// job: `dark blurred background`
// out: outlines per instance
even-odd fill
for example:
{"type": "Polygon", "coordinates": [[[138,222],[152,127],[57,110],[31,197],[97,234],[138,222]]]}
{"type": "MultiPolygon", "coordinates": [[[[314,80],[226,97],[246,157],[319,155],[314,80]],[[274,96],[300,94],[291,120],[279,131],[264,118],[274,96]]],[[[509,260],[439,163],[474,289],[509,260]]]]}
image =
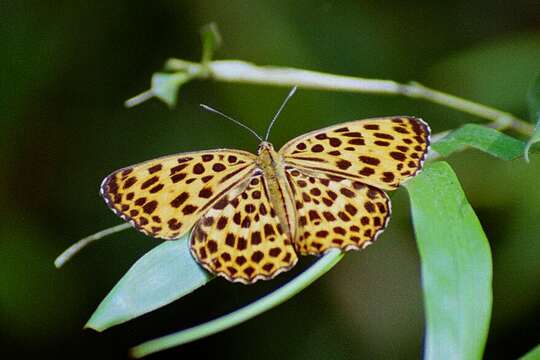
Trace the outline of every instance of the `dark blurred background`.
{"type": "MultiPolygon", "coordinates": [[[[122,232],[87,249],[60,271],[52,267],[55,256],[77,239],[121,222],[99,198],[98,187],[102,178],[117,168],[170,153],[220,147],[255,150],[258,142],[242,129],[198,108],[199,103],[210,104],[262,132],[286,94],[287,88],[195,82],[182,87],[177,107],[171,110],[155,99],[133,109],[124,109],[123,101],[148,87],[151,75],[171,56],[198,61],[200,54],[199,27],[214,20],[218,25],[225,41],[216,58],[236,58],[262,64],[290,66],[341,74],[405,81],[412,80],[526,117],[525,91],[540,68],[540,4],[537,0],[495,1],[256,1],[160,1],[0,1],[0,163],[0,326],[1,358],[49,356],[55,358],[126,358],[128,348],[140,342],[200,323],[240,307],[281,284],[314,260],[308,257],[295,271],[268,282],[249,287],[217,280],[171,305],[100,334],[81,328],[98,304],[134,261],[158,243],[135,231],[122,232]]],[[[244,359],[412,359],[421,357],[424,330],[418,254],[413,237],[406,191],[400,188],[393,196],[394,214],[390,226],[377,243],[364,252],[351,254],[320,280],[288,302],[244,324],[208,338],[155,355],[154,359],[206,357],[244,359]]],[[[494,258],[494,308],[485,358],[516,358],[539,342],[540,256],[540,187],[535,185],[540,174],[540,158],[534,155],[529,166],[522,160],[503,162],[471,150],[449,158],[490,239],[494,258]]],[[[273,131],[272,141],[277,147],[298,134],[338,122],[374,116],[404,114],[422,116],[437,133],[479,119],[440,106],[404,98],[301,90],[291,101],[273,131]]]]}

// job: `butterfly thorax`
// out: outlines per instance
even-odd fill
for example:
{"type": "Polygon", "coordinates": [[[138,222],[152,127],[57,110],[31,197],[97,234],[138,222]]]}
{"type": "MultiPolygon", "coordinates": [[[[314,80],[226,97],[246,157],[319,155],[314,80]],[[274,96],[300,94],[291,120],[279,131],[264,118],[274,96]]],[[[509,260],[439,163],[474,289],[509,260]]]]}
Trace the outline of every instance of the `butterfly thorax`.
{"type": "Polygon", "coordinates": [[[264,141],[258,146],[258,155],[257,164],[259,169],[263,172],[270,200],[273,205],[280,222],[283,232],[288,235],[288,240],[294,239],[294,235],[296,219],[294,217],[294,204],[292,201],[293,197],[286,178],[284,162],[280,154],[275,151],[271,143],[264,141]]]}

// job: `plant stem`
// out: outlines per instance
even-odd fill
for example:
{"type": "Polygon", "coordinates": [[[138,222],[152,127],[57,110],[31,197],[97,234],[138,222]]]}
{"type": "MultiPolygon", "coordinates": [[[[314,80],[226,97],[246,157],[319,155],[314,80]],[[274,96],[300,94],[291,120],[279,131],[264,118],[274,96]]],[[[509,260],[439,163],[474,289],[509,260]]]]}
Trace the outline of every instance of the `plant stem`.
{"type": "Polygon", "coordinates": [[[259,66],[248,62],[236,60],[227,60],[211,61],[204,65],[177,59],[169,59],[165,66],[168,71],[186,71],[196,74],[200,78],[206,78],[218,81],[236,83],[245,83],[287,87],[298,86],[298,88],[367,93],[387,95],[398,95],[425,100],[451,108],[489,120],[499,129],[510,129],[527,136],[533,134],[533,125],[509,113],[446,93],[432,89],[415,82],[404,84],[389,80],[371,79],[338,75],[292,68],[268,66],[259,66]]]}
{"type": "Polygon", "coordinates": [[[150,90],[147,90],[125,101],[124,104],[127,107],[132,107],[140,104],[141,103],[146,101],[153,97],[154,97],[154,93],[150,90]]]}

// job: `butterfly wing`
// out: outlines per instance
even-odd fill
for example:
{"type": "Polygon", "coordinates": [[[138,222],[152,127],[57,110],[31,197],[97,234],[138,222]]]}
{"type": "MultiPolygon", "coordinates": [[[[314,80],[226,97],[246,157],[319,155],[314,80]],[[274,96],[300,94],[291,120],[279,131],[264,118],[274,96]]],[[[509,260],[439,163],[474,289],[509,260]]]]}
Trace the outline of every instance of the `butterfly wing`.
{"type": "Polygon", "coordinates": [[[247,186],[237,188],[229,193],[212,207],[202,218],[194,228],[191,242],[191,250],[193,255],[206,269],[231,281],[246,283],[252,283],[260,279],[270,279],[294,266],[298,260],[291,242],[284,233],[275,211],[269,199],[267,183],[261,171],[257,171],[249,181],[247,186]]]}
{"type": "Polygon", "coordinates": [[[383,189],[392,190],[396,188],[404,181],[413,176],[421,169],[427,153],[429,145],[430,130],[427,124],[420,119],[412,117],[387,117],[354,121],[317,130],[293,139],[283,146],[280,152],[286,163],[293,165],[307,173],[319,176],[322,172],[327,178],[340,177],[351,179],[383,189]]]}
{"type": "Polygon", "coordinates": [[[296,205],[298,224],[294,246],[299,254],[321,254],[331,248],[339,248],[345,250],[354,250],[363,248],[372,243],[387,225],[391,212],[391,205],[390,200],[384,192],[372,186],[344,178],[330,180],[323,177],[310,176],[293,167],[288,167],[286,173],[291,186],[296,205]]]}
{"type": "Polygon", "coordinates": [[[177,154],[148,161],[116,171],[104,179],[101,186],[101,193],[108,206],[119,216],[147,235],[167,239],[177,238],[187,232],[202,215],[206,211],[229,191],[247,179],[255,167],[256,156],[245,151],[221,149],[177,154]]]}

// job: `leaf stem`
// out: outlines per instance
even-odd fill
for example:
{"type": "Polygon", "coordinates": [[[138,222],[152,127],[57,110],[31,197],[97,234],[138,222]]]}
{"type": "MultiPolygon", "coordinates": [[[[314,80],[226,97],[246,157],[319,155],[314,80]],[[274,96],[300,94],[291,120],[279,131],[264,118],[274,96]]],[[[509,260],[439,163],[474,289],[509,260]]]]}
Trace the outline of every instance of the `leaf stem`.
{"type": "Polygon", "coordinates": [[[131,349],[130,353],[133,357],[138,358],[192,341],[224,330],[254,317],[284,302],[301,291],[329,270],[343,257],[343,253],[338,250],[332,250],[322,257],[312,266],[295,278],[280,288],[258,300],[236,311],[200,325],[149,341],[143,343],[131,349]]]}
{"type": "Polygon", "coordinates": [[[55,268],[60,268],[77,253],[89,244],[104,237],[129,228],[132,226],[128,223],[122,223],[122,224],[102,230],[92,235],[86,237],[78,241],[65,250],[62,254],[58,256],[54,262],[55,268]]]}

